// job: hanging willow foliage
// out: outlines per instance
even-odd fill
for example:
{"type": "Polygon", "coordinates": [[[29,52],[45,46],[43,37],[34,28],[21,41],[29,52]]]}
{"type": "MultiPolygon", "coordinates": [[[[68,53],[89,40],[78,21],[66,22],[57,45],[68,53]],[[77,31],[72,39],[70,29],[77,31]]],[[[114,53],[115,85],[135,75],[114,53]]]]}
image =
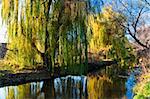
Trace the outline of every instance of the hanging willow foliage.
{"type": "Polygon", "coordinates": [[[53,68],[56,64],[60,66],[70,66],[78,64],[82,64],[87,63],[87,52],[86,25],[85,23],[87,11],[86,13],[86,2],[82,1],[80,2],[73,0],[49,0],[45,1],[41,0],[2,0],[2,16],[3,20],[7,23],[8,27],[8,34],[10,43],[8,45],[8,49],[10,49],[7,53],[7,58],[11,60],[11,64],[20,65],[23,67],[31,66],[34,65],[34,67],[37,63],[41,63],[48,67],[51,72],[52,70],[52,66],[53,68]]]}

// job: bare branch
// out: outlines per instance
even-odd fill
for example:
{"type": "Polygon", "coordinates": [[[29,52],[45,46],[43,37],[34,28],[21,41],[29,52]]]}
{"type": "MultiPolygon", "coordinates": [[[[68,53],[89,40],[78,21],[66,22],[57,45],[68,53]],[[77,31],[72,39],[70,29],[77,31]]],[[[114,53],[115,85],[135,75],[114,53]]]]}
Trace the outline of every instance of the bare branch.
{"type": "Polygon", "coordinates": [[[150,4],[147,0],[143,0],[149,5],[150,7],[150,4]]]}
{"type": "Polygon", "coordinates": [[[129,10],[127,6],[126,8],[126,5],[121,1],[123,0],[119,0],[119,1],[122,5],[129,13],[132,17],[133,16],[132,11],[129,10]]]}
{"type": "Polygon", "coordinates": [[[145,7],[142,7],[139,12],[138,14],[135,22],[134,21],[132,25],[135,33],[136,31],[137,33],[137,26],[139,22],[141,15],[142,17],[142,12],[144,8],[145,7]]]}

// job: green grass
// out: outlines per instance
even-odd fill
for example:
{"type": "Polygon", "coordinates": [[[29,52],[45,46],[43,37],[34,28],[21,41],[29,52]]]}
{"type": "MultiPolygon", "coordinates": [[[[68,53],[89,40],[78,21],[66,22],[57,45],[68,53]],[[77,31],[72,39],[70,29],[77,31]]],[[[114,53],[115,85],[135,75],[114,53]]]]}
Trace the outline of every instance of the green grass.
{"type": "Polygon", "coordinates": [[[135,94],[134,99],[146,99],[144,98],[148,99],[146,98],[150,97],[150,72],[143,74],[139,77],[139,81],[134,88],[134,92],[136,95],[135,94]]]}

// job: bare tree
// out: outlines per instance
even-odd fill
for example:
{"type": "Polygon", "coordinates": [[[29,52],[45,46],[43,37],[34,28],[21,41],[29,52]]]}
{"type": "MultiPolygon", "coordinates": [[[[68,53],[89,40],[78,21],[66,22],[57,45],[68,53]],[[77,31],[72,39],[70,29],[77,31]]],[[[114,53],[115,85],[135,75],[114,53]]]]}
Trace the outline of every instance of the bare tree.
{"type": "Polygon", "coordinates": [[[116,5],[112,7],[115,9],[113,10],[115,10],[121,14],[125,16],[126,17],[122,17],[126,19],[125,20],[123,23],[121,21],[120,25],[124,28],[125,28],[127,34],[131,36],[135,41],[137,43],[144,48],[148,49],[149,47],[149,43],[148,43],[150,39],[145,40],[147,41],[142,41],[144,40],[140,38],[140,35],[146,33],[140,30],[141,29],[146,25],[148,24],[148,23],[147,19],[148,21],[150,17],[148,14],[150,14],[150,10],[149,7],[150,9],[149,2],[146,0],[117,0],[114,2],[118,2],[114,4],[116,5]]]}

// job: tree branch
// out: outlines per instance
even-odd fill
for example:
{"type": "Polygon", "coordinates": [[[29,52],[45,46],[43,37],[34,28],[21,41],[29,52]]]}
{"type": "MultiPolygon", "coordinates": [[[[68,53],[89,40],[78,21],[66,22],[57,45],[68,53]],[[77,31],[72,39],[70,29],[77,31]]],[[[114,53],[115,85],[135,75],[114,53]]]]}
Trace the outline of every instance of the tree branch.
{"type": "Polygon", "coordinates": [[[143,0],[149,5],[150,7],[150,4],[147,0],[143,0]]]}
{"type": "MultiPolygon", "coordinates": [[[[137,16],[134,17],[133,20],[127,22],[127,24],[123,24],[122,22],[118,22],[122,27],[126,29],[130,36],[141,46],[145,48],[148,48],[147,44],[143,44],[136,36],[137,33],[138,35],[137,28],[141,17],[144,12],[144,10],[145,6],[143,6],[139,9],[139,13],[138,11],[137,16]]],[[[126,10],[128,14],[129,13],[130,16],[134,16],[132,13],[131,9],[127,9],[129,8],[120,0],[119,1],[126,10]]],[[[146,1],[148,0],[144,0],[146,1]]]]}
{"type": "Polygon", "coordinates": [[[142,7],[139,12],[137,16],[136,21],[132,23],[133,28],[135,33],[137,32],[137,26],[140,18],[142,14],[142,12],[144,8],[145,7],[142,7]]]}
{"type": "Polygon", "coordinates": [[[131,36],[137,43],[143,47],[147,48],[149,47],[141,42],[139,41],[141,40],[137,39],[138,38],[134,35],[133,34],[129,28],[127,28],[128,32],[131,36]]]}

